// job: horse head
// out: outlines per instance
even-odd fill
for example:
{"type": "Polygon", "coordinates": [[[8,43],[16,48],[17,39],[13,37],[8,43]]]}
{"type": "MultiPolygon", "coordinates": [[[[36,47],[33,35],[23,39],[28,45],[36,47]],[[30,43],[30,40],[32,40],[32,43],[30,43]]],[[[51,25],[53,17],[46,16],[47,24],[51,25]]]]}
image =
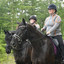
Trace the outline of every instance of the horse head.
{"type": "Polygon", "coordinates": [[[32,31],[37,29],[36,28],[28,23],[26,23],[24,19],[23,19],[21,23],[19,23],[18,27],[15,34],[14,34],[11,42],[13,43],[13,44],[17,42],[21,42],[26,40],[28,38],[29,34],[28,30],[31,30],[29,31],[34,32],[32,31]],[[34,29],[31,28],[32,26],[33,28],[34,29]],[[29,28],[28,29],[28,27],[29,27],[29,28]]]}
{"type": "Polygon", "coordinates": [[[6,47],[6,52],[7,54],[11,53],[11,48],[12,48],[10,44],[10,42],[12,38],[12,34],[8,31],[6,31],[4,30],[5,35],[6,47]]]}
{"type": "MultiPolygon", "coordinates": [[[[25,30],[26,26],[25,20],[23,19],[21,23],[18,23],[18,26],[14,35],[12,36],[11,44],[14,48],[17,48],[18,47],[18,45],[21,45],[23,43],[21,38],[21,33],[23,33],[23,31],[25,30]],[[21,27],[21,30],[20,30],[21,27]],[[22,26],[21,25],[22,25],[22,26]],[[22,31],[22,32],[21,31],[22,31]],[[21,32],[21,33],[20,33],[21,32]]],[[[24,41],[26,41],[24,40],[24,41]]]]}

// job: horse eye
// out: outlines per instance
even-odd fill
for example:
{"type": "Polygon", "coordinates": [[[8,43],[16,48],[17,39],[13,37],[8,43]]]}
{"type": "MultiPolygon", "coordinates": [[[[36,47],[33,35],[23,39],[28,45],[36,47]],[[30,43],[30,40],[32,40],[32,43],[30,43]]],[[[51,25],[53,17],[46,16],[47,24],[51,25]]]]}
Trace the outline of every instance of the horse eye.
{"type": "Polygon", "coordinates": [[[25,30],[25,28],[21,28],[21,30],[25,30]]]}

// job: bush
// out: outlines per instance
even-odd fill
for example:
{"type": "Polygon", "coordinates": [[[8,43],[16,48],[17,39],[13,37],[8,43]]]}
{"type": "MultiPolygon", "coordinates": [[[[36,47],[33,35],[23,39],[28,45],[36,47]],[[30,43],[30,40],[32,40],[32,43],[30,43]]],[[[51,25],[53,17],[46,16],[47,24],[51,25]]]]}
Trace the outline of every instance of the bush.
{"type": "Polygon", "coordinates": [[[6,54],[5,49],[5,44],[6,46],[5,39],[5,35],[4,34],[0,34],[0,62],[1,62],[7,58],[5,54],[6,54]]]}

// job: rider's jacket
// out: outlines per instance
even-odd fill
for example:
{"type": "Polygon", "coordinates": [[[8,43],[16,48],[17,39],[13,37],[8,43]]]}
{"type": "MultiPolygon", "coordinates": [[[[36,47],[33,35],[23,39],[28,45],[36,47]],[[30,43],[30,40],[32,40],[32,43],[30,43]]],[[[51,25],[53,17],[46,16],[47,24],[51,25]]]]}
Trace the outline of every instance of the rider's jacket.
{"type": "Polygon", "coordinates": [[[47,30],[46,31],[46,34],[49,30],[51,33],[47,36],[51,36],[62,35],[61,32],[60,23],[61,25],[61,19],[59,15],[55,14],[54,15],[50,15],[50,16],[46,18],[43,29],[47,30]]]}

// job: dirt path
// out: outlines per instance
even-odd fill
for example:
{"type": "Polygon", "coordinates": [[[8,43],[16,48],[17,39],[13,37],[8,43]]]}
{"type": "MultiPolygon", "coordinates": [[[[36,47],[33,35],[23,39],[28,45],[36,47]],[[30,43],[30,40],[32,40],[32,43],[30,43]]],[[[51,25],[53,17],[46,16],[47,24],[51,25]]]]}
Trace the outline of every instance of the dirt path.
{"type": "Polygon", "coordinates": [[[0,63],[1,64],[15,64],[15,62],[13,54],[8,54],[7,56],[7,60],[4,61],[0,63]]]}

